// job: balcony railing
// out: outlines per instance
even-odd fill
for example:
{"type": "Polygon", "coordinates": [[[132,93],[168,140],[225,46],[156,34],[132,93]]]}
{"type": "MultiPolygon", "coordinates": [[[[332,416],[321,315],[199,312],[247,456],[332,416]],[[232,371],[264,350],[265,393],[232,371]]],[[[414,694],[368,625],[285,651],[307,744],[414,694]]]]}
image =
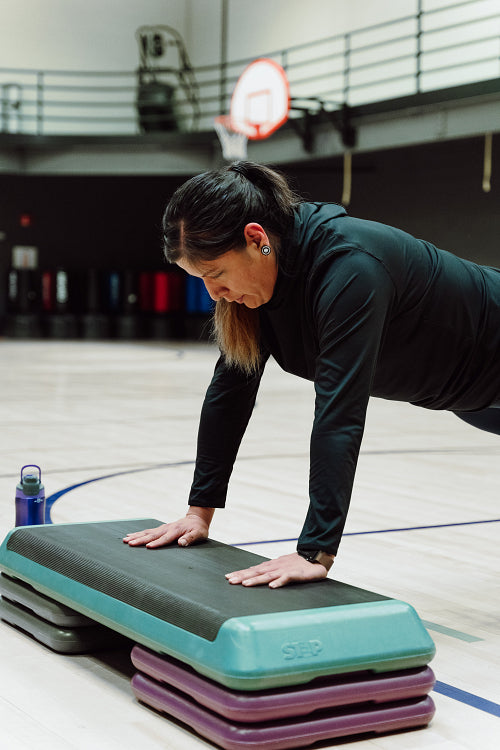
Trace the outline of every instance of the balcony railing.
{"type": "MultiPolygon", "coordinates": [[[[440,7],[431,7],[431,0],[418,0],[416,12],[384,23],[261,54],[278,62],[287,70],[295,116],[306,107],[313,112],[320,107],[332,111],[341,108],[500,77],[500,0],[465,0],[440,7]]],[[[0,68],[0,132],[38,135],[127,135],[150,131],[197,131],[211,129],[215,116],[228,110],[231,93],[241,72],[251,60],[241,59],[218,65],[192,67],[183,60],[179,66],[165,67],[141,64],[137,70],[107,72],[12,69],[0,68]]]]}

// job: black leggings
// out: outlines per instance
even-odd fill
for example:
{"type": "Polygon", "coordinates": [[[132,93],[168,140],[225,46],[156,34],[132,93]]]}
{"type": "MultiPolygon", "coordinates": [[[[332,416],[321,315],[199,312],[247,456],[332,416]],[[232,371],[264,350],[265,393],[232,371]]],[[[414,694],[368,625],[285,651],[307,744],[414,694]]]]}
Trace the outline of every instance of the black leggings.
{"type": "Polygon", "coordinates": [[[458,417],[473,426],[478,428],[495,434],[500,435],[500,407],[495,406],[480,411],[460,412],[458,411],[454,412],[458,417]]]}

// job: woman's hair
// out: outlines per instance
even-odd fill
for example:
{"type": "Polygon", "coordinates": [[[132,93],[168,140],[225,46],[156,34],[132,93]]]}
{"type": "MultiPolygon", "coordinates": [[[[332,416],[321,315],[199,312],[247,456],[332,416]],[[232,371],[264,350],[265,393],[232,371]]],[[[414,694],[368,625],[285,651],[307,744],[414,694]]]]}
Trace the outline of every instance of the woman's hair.
{"type": "MultiPolygon", "coordinates": [[[[242,250],[246,248],[244,229],[247,223],[258,222],[274,240],[273,249],[279,259],[280,243],[289,233],[293,225],[294,208],[301,202],[290,188],[284,176],[267,167],[246,161],[238,161],[217,171],[206,172],[192,178],[177,189],[167,206],[163,218],[164,253],[169,263],[184,259],[192,266],[199,266],[232,250],[242,250]]],[[[213,323],[214,336],[228,364],[240,367],[249,374],[257,370],[260,358],[258,310],[222,300],[216,302],[213,323]]]]}

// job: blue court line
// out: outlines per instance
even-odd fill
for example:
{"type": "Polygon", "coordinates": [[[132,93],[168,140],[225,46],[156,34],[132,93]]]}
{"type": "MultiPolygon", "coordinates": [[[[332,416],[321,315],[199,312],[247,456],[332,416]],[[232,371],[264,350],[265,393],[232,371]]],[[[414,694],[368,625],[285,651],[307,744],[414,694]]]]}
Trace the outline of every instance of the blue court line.
{"type": "Polygon", "coordinates": [[[488,700],[476,695],[447,684],[436,680],[434,691],[445,696],[497,717],[500,717],[500,704],[488,700]]]}
{"type": "Polygon", "coordinates": [[[500,522],[500,518],[495,519],[489,519],[464,522],[458,522],[441,524],[437,524],[398,528],[352,532],[347,532],[342,535],[344,536],[353,536],[373,534],[413,531],[421,530],[445,528],[453,527],[474,525],[500,522]]]}
{"type": "MultiPolygon", "coordinates": [[[[465,522],[460,522],[441,524],[424,525],[420,526],[406,527],[352,532],[344,532],[343,537],[389,533],[434,529],[484,524],[500,522],[500,519],[487,519],[465,522]]],[[[285,539],[261,540],[235,543],[235,546],[244,546],[290,542],[296,542],[299,538],[283,538],[285,539]]]]}

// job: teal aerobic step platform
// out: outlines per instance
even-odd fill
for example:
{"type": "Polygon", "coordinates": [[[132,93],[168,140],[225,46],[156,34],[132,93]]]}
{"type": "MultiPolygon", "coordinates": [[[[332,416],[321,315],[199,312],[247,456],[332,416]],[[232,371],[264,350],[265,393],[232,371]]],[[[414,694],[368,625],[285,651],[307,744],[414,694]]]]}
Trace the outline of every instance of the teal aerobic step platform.
{"type": "Polygon", "coordinates": [[[361,671],[388,672],[427,665],[435,653],[434,644],[414,609],[409,604],[333,580],[288,586],[274,591],[267,587],[249,588],[229,585],[224,576],[227,571],[248,567],[266,559],[252,553],[211,540],[191,547],[132,548],[122,542],[127,533],[161,524],[156,519],[136,519],[94,523],[23,527],[10,531],[0,548],[0,567],[7,575],[25,582],[43,594],[161,654],[175,657],[209,678],[234,689],[255,690],[305,683],[320,676],[361,671]]]}

